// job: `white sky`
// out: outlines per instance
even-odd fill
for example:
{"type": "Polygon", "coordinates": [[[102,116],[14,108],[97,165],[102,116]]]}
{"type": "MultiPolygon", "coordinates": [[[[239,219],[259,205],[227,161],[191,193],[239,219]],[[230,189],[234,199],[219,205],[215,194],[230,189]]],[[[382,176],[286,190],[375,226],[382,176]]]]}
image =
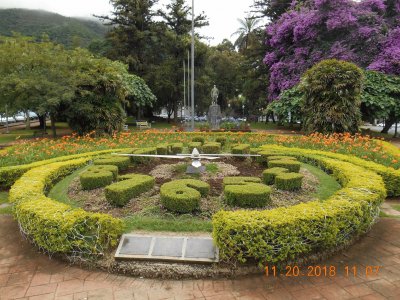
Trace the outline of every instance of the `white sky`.
{"type": "MultiPolygon", "coordinates": [[[[195,15],[203,11],[207,16],[211,25],[201,30],[202,35],[215,38],[209,41],[211,45],[215,45],[219,43],[225,38],[231,39],[231,35],[239,26],[237,19],[245,17],[254,0],[195,0],[195,15]]],[[[58,13],[65,16],[71,16],[88,17],[94,14],[98,15],[107,14],[113,9],[108,0],[0,0],[0,8],[19,8],[40,9],[58,13]]],[[[168,4],[171,0],[160,0],[160,4],[168,4]]],[[[192,1],[186,0],[190,7],[192,1]]]]}

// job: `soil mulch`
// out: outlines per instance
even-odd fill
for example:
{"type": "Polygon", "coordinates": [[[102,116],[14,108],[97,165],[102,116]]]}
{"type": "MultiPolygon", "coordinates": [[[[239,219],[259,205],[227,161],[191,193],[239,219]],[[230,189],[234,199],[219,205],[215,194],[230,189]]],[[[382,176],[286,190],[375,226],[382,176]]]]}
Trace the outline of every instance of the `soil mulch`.
{"type": "MultiPolygon", "coordinates": [[[[195,216],[204,220],[210,220],[213,214],[222,209],[227,210],[237,210],[242,208],[229,207],[225,203],[223,197],[223,178],[227,176],[256,176],[261,177],[265,167],[249,159],[243,160],[231,158],[216,162],[204,162],[204,165],[212,164],[213,171],[208,171],[200,175],[189,175],[185,174],[186,167],[188,163],[181,160],[164,160],[162,165],[159,160],[154,160],[138,164],[121,173],[122,174],[136,173],[137,174],[148,174],[156,178],[156,186],[150,191],[141,195],[142,196],[132,199],[124,208],[117,208],[110,205],[107,201],[105,197],[103,188],[87,191],[83,191],[80,185],[79,178],[75,178],[70,185],[68,192],[70,199],[78,202],[86,211],[107,213],[115,217],[126,217],[131,215],[156,216],[171,215],[171,213],[165,210],[162,206],[159,193],[161,185],[172,180],[188,178],[193,178],[208,182],[211,188],[210,195],[206,198],[202,199],[199,211],[195,213],[195,216]]],[[[305,202],[316,200],[315,193],[319,183],[318,179],[307,170],[302,168],[301,172],[304,176],[303,185],[300,191],[291,192],[278,190],[272,185],[271,204],[259,210],[290,206],[305,202]]]]}

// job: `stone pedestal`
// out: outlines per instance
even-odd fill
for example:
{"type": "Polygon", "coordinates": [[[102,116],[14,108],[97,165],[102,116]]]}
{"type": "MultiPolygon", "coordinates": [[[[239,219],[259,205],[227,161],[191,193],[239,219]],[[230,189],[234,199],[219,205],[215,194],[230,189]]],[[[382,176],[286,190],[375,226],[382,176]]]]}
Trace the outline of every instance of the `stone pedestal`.
{"type": "Polygon", "coordinates": [[[213,103],[215,104],[210,105],[208,113],[208,121],[210,125],[210,129],[213,130],[219,130],[220,128],[221,116],[221,110],[220,105],[213,103]]]}

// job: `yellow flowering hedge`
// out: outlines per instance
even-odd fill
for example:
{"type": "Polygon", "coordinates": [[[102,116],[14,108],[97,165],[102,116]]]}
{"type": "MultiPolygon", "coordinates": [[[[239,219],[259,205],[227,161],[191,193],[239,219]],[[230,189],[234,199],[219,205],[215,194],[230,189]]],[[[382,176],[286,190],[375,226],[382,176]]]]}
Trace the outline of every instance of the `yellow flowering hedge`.
{"type": "MultiPolygon", "coordinates": [[[[276,153],[298,157],[303,156],[307,154],[317,155],[332,158],[341,161],[351,163],[377,173],[377,174],[381,175],[384,181],[388,196],[400,196],[400,171],[393,168],[384,166],[384,165],[369,161],[356,157],[352,155],[348,155],[324,151],[299,148],[292,148],[276,145],[266,145],[259,148],[265,151],[261,152],[267,154],[276,153]]],[[[387,145],[385,144],[388,149],[391,149],[395,146],[387,145]]]]}
{"type": "MultiPolygon", "coordinates": [[[[385,185],[381,177],[374,172],[351,163],[330,158],[321,155],[309,154],[307,150],[298,151],[296,156],[303,161],[313,162],[331,173],[344,187],[325,201],[316,201],[285,208],[261,211],[220,211],[213,216],[213,237],[219,249],[221,258],[225,260],[236,260],[240,262],[245,262],[249,259],[254,259],[261,264],[283,262],[296,259],[305,255],[331,249],[349,243],[354,238],[368,231],[379,215],[379,207],[386,197],[385,185]]],[[[269,151],[264,152],[270,156],[273,151],[269,151]]],[[[290,149],[292,154],[296,154],[296,150],[290,149]]],[[[288,154],[283,151],[279,154],[288,154]]]]}
{"type": "Polygon", "coordinates": [[[121,149],[105,150],[93,152],[89,152],[75,155],[65,156],[50,159],[23,165],[2,167],[0,169],[0,188],[8,188],[12,186],[16,180],[22,176],[26,172],[34,168],[50,164],[52,163],[65,161],[82,158],[91,158],[102,155],[117,152],[124,152],[132,150],[130,147],[125,149],[121,149]]]}
{"type": "Polygon", "coordinates": [[[21,178],[17,180],[10,190],[9,201],[14,204],[14,213],[22,232],[39,247],[43,250],[50,253],[63,253],[74,256],[101,254],[108,248],[116,245],[123,228],[122,221],[105,214],[87,212],[82,209],[74,209],[69,206],[46,197],[45,193],[50,189],[54,182],[76,169],[85,165],[91,158],[87,157],[74,160],[53,163],[34,168],[25,173],[21,178]]]}

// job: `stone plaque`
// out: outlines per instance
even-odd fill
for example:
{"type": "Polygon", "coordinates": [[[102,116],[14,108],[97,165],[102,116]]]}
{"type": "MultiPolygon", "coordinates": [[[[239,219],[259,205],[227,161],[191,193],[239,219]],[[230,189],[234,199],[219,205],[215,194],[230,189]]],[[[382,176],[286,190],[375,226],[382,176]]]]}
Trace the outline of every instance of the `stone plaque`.
{"type": "Polygon", "coordinates": [[[150,249],[152,238],[152,237],[129,236],[128,236],[123,240],[122,248],[121,246],[120,254],[133,255],[148,255],[150,249]]]}
{"type": "Polygon", "coordinates": [[[152,253],[152,256],[171,257],[182,257],[182,250],[183,246],[184,238],[179,238],[157,237],[154,246],[152,253]]]}
{"type": "Polygon", "coordinates": [[[213,243],[213,239],[197,238],[188,238],[187,243],[185,255],[186,258],[211,259],[211,260],[216,259],[216,249],[213,243]]]}

